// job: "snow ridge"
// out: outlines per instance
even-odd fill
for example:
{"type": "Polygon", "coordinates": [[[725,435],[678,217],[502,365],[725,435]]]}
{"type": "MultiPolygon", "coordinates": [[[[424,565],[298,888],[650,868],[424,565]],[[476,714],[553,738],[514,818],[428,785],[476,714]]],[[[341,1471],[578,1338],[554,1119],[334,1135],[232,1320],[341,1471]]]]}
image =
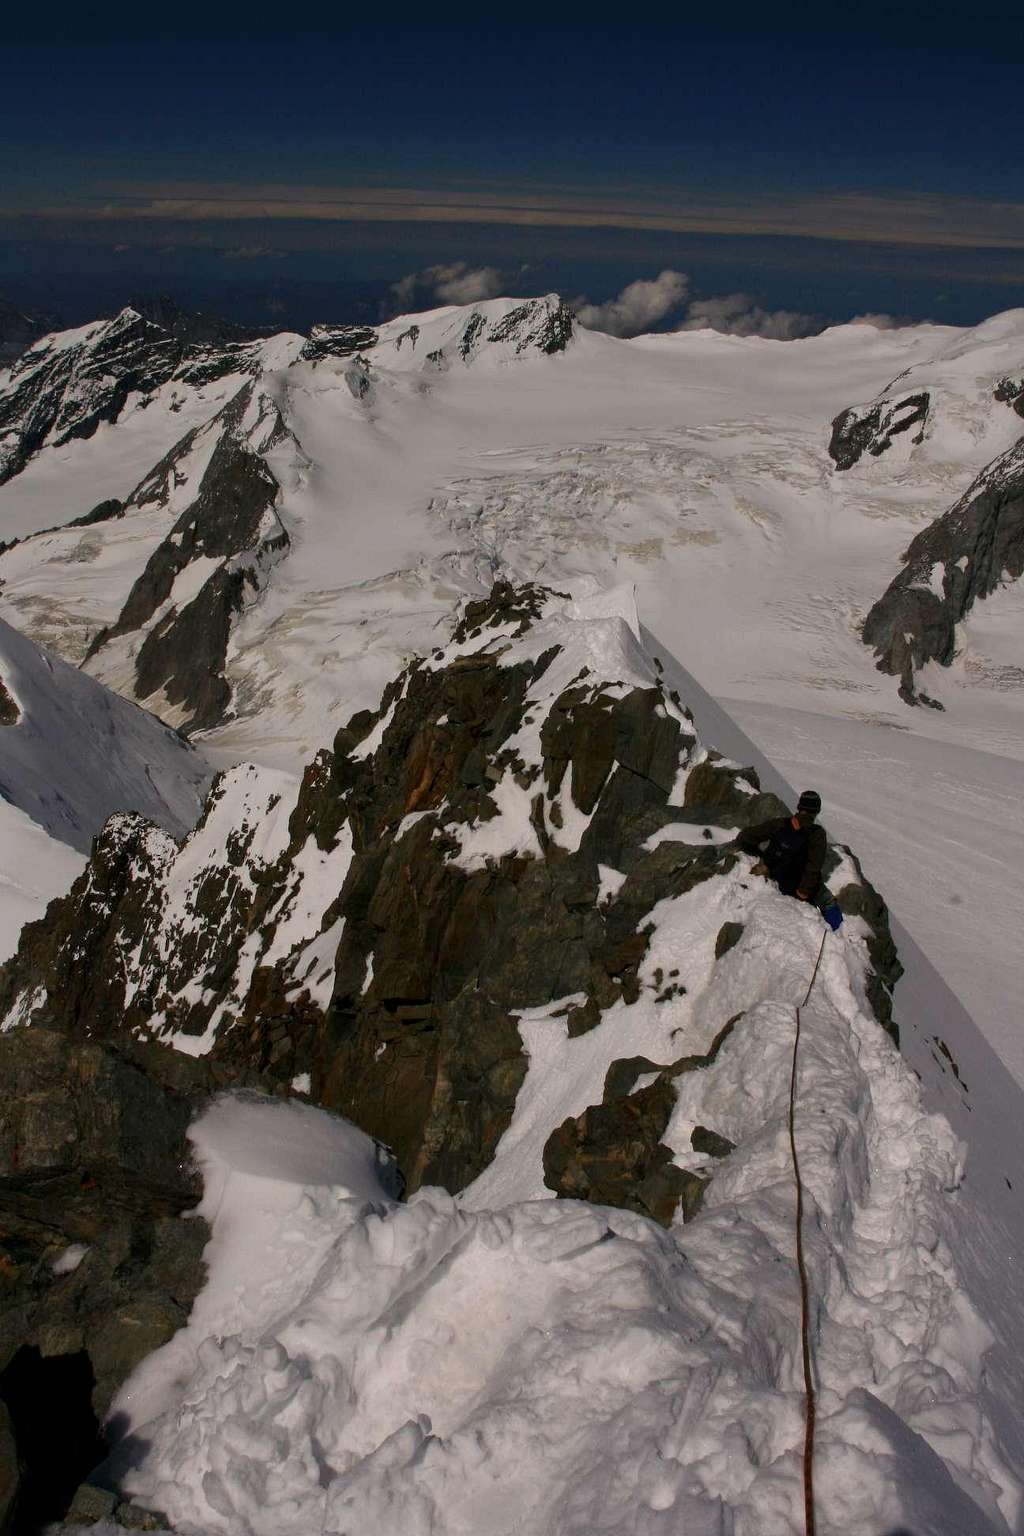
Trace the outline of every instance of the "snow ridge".
{"type": "MultiPolygon", "coordinates": [[[[462,1198],[425,1188],[404,1205],[338,1171],[296,1175],[284,1150],[253,1176],[224,1152],[223,1117],[245,1121],[242,1148],[279,1146],[284,1105],[214,1106],[191,1132],[208,1181],[203,1211],[213,1222],[210,1282],[185,1332],[142,1366],[117,1403],[148,1447],[129,1489],[185,1531],[284,1536],[289,1532],[371,1530],[379,1536],[504,1536],[515,1528],[551,1536],[595,1531],[663,1536],[670,1531],[776,1536],[802,1531],[799,1305],[792,1246],[793,1196],[785,1128],[794,1003],[805,987],[820,934],[817,919],[776,895],[750,892],[746,934],[721,964],[698,1005],[708,1018],[748,1005],[714,1067],[686,1079],[669,1135],[683,1158],[695,1120],[738,1138],[738,1148],[717,1168],[703,1215],[666,1233],[630,1213],[553,1200],[484,1204],[472,1185],[462,1198]]],[[[961,1176],[962,1149],[941,1117],[923,1113],[915,1080],[862,1004],[855,947],[830,938],[820,982],[806,1011],[797,1130],[810,1203],[807,1230],[820,1401],[817,1477],[820,1530],[827,1536],[907,1527],[937,1536],[992,1536],[1015,1529],[1022,1491],[973,1399],[987,1336],[942,1234],[961,1176]]],[[[358,1154],[359,1133],[334,1121],[338,1160],[358,1154]]]]}
{"type": "MultiPolygon", "coordinates": [[[[679,1530],[730,1536],[790,1536],[802,1529],[799,1295],[793,1259],[794,1195],[786,1128],[795,1005],[804,995],[823,931],[818,913],[781,896],[711,837],[705,879],[668,892],[648,913],[634,982],[605,1004],[594,1027],[578,1029],[573,995],[515,1011],[528,1062],[512,1115],[485,1170],[457,1195],[427,1185],[402,1204],[372,1174],[372,1142],[347,1124],[304,1108],[313,1140],[296,1133],[295,1106],[246,1098],[217,1101],[191,1130],[206,1183],[210,1279],[186,1329],[142,1365],[115,1405],[144,1449],[126,1480],[130,1492],[185,1532],[256,1536],[373,1530],[375,1536],[591,1536],[663,1536],[679,1530]],[[701,1209],[663,1229],[633,1211],[552,1198],[545,1152],[551,1132],[609,1095],[614,1070],[637,1105],[652,1079],[673,1083],[674,1104],[663,1138],[675,1168],[704,1181],[701,1209]],[[731,948],[720,945],[724,921],[741,929],[731,948]]],[[[989,1335],[958,1259],[972,1220],[962,1192],[964,1149],[943,1118],[922,1108],[920,1086],[872,1012],[869,925],[853,915],[826,943],[820,975],[805,1012],[796,1127],[809,1204],[806,1230],[820,1404],[818,1455],[819,1529],[827,1536],[911,1529],[947,1536],[1009,1536],[1019,1519],[1023,1483],[978,1395],[989,1335]]],[[[509,798],[495,792],[486,848],[457,843],[449,856],[497,873],[502,858],[521,859],[530,796],[513,794],[543,739],[549,759],[563,750],[539,720],[545,697],[597,714],[623,706],[653,675],[630,603],[621,594],[469,606],[450,646],[426,665],[479,669],[481,650],[498,651],[505,670],[548,658],[523,701],[523,726],[509,749],[509,798]]],[[[743,801],[733,769],[690,736],[673,791],[686,860],[707,817],[686,808],[714,782],[743,801]]],[[[586,762],[571,756],[571,769],[545,789],[543,827],[571,855],[588,833],[586,762]]],[[[262,863],[271,868],[283,843],[285,805],[262,825],[262,863]]],[[[375,753],[383,752],[398,715],[396,688],[379,714],[375,753]]],[[[667,824],[646,859],[676,856],[667,824]]],[[[315,904],[297,894],[292,909],[309,933],[315,904]]],[[[625,902],[643,864],[626,877],[607,899],[625,902]]],[[[396,827],[394,848],[429,823],[396,827]]],[[[372,719],[353,734],[369,743],[372,719]]],[[[855,873],[841,860],[835,883],[855,873]]]]}

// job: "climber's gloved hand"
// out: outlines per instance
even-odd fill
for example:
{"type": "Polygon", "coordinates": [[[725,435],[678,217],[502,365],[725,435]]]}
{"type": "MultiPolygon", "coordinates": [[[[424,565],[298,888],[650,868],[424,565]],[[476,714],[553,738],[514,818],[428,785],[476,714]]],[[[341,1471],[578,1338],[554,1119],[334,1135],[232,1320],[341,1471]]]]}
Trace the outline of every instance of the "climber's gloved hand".
{"type": "Polygon", "coordinates": [[[768,874],[768,870],[766,865],[763,861],[759,861],[752,867],[751,874],[767,878],[768,874]]]}
{"type": "Polygon", "coordinates": [[[832,931],[838,931],[843,921],[843,913],[837,902],[833,899],[822,908],[822,915],[832,931]]]}

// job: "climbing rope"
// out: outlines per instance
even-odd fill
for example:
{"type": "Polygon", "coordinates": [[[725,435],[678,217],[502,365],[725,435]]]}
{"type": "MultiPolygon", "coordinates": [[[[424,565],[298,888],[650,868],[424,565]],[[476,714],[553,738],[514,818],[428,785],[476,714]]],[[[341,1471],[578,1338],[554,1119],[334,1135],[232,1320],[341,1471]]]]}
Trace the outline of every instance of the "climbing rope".
{"type": "Polygon", "coordinates": [[[813,1482],[813,1458],[816,1412],[816,1400],[812,1371],[809,1310],[809,1287],[803,1247],[803,1188],[795,1138],[795,1112],[798,1051],[801,1029],[801,1009],[807,1005],[817,977],[829,928],[823,934],[812,976],[802,1003],[796,1009],[796,1025],[793,1046],[789,1106],[789,1138],[797,1193],[796,1216],[796,1251],[801,1297],[801,1334],[805,1403],[805,1435],[803,1459],[803,1474],[806,1536],[815,1536],[815,1512],[813,1482]]]}

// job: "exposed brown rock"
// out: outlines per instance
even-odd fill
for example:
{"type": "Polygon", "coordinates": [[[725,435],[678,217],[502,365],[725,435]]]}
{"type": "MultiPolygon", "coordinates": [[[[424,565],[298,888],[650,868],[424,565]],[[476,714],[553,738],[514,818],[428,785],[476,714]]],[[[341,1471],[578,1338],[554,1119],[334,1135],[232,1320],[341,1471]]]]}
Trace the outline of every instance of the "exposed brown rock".
{"type": "Polygon", "coordinates": [[[586,1109],[580,1117],[567,1119],[549,1138],[544,1149],[545,1184],[562,1196],[630,1209],[668,1226],[681,1204],[685,1219],[690,1219],[700,1207],[705,1180],[673,1165],[673,1153],[660,1142],[676,1099],[668,1081],[662,1077],[635,1093],[586,1109]]]}
{"type": "MultiPolygon", "coordinates": [[[[675,1166],[671,1149],[662,1143],[676,1100],[674,1081],[681,1074],[710,1067],[742,1015],[737,1015],[720,1030],[706,1054],[684,1057],[663,1068],[641,1056],[613,1061],[606,1075],[602,1102],[563,1122],[548,1139],[543,1153],[545,1184],[561,1197],[581,1199],[637,1211],[668,1227],[679,1209],[687,1222],[700,1210],[707,1178],[675,1166]],[[635,1086],[641,1076],[657,1073],[655,1080],[638,1090],[635,1086]]],[[[695,1150],[712,1151],[711,1146],[694,1144],[695,1150]]],[[[732,1149],[721,1137],[716,1141],[732,1149]]]]}

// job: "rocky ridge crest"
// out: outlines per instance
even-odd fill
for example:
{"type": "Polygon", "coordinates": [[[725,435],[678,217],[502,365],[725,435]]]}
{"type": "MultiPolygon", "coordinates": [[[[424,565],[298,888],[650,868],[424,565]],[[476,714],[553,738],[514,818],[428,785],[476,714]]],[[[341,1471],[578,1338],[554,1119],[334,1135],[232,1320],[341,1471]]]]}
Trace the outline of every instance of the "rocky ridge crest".
{"type": "MultiPolygon", "coordinates": [[[[744,1014],[698,1029],[691,1006],[742,935],[752,862],[731,846],[735,830],[782,809],[752,773],[703,746],[682,700],[668,693],[639,643],[628,600],[501,585],[465,607],[448,643],[409,663],[373,710],[355,715],[296,781],[246,764],[217,778],[197,829],[179,842],[137,814],[109,820],[80,879],[24,932],[18,954],[0,970],[0,1072],[17,1088],[0,1107],[0,1282],[8,1288],[0,1344],[0,1388],[24,1451],[26,1398],[56,1360],[83,1418],[68,1466],[79,1479],[103,1452],[98,1419],[131,1368],[178,1329],[202,1281],[203,1225],[180,1221],[199,1193],[183,1139],[191,1115],[213,1093],[239,1088],[304,1097],[343,1114],[392,1148],[409,1189],[431,1182],[459,1192],[485,1173],[516,1116],[530,1065],[523,1020],[572,1042],[587,1036],[603,1066],[603,1094],[559,1125],[543,1126],[543,1181],[557,1195],[622,1207],[666,1225],[699,1212],[709,1178],[734,1144],[712,1125],[693,1128],[694,1169],[679,1167],[662,1139],[686,1077],[710,1069],[744,1014]],[[662,926],[682,909],[701,916],[690,948],[653,960],[662,926]],[[673,1051],[623,1057],[614,1040],[635,1016],[673,1051]]],[[[831,850],[832,883],[863,945],[865,1003],[890,1027],[890,991],[899,971],[883,905],[846,849],[831,850]]],[[[22,1455],[22,1510],[41,1488],[38,1464],[22,1455]]],[[[83,1496],[99,1514],[113,1513],[117,1498],[94,1487],[83,1496]]]]}
{"type": "MultiPolygon", "coordinates": [[[[516,1015],[561,1001],[570,1036],[596,1028],[610,1008],[633,1006],[645,991],[669,1008],[687,989],[680,976],[642,977],[653,909],[737,868],[734,830],[781,811],[780,803],[759,791],[756,776],[702,746],[682,704],[668,696],[622,618],[574,618],[578,604],[543,589],[497,586],[488,599],[468,604],[449,646],[414,662],[387,688],[378,711],[357,714],[308,767],[301,783],[245,764],[218,777],[198,827],[180,844],[137,815],[112,817],[75,887],[26,932],[0,983],[0,1014],[9,1024],[46,1024],[78,1040],[176,1042],[284,1090],[308,1076],[312,1097],[393,1146],[410,1185],[433,1182],[460,1189],[485,1167],[513,1113],[526,1065],[516,1015]]],[[[896,972],[883,909],[847,855],[838,854],[847,906],[870,917],[876,1011],[888,1023],[887,987],[896,972]]]]}
{"type": "Polygon", "coordinates": [[[171,380],[198,387],[233,373],[252,372],[260,345],[254,342],[194,342],[126,307],[114,319],[41,338],[14,362],[5,378],[0,374],[0,485],[18,473],[40,449],[92,436],[103,422],[116,422],[131,397],[149,397],[171,380]]]}

